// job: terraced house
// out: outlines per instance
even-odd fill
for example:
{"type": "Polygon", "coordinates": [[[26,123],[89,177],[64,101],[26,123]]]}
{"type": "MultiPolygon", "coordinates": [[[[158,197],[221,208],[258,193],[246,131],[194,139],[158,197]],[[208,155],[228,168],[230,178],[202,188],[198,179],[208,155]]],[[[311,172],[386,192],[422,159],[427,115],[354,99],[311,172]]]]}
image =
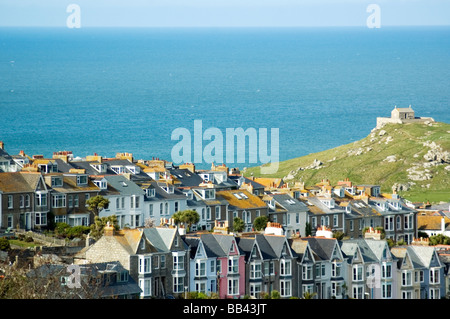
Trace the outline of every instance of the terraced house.
{"type": "Polygon", "coordinates": [[[93,219],[93,215],[87,208],[87,200],[99,194],[100,189],[86,174],[66,173],[68,174],[58,173],[50,173],[43,176],[50,193],[50,211],[55,223],[62,222],[66,223],[72,226],[88,226],[93,219]]]}
{"type": "Polygon", "coordinates": [[[105,228],[105,235],[94,244],[88,247],[76,256],[76,264],[84,264],[102,262],[118,262],[126,269],[142,291],[140,297],[145,298],[155,297],[160,298],[165,298],[170,296],[177,297],[184,293],[189,279],[189,248],[180,235],[177,228],[163,228],[159,227],[153,228],[127,229],[117,231],[108,224],[105,228]]]}
{"type": "Polygon", "coordinates": [[[266,203],[258,196],[254,195],[247,191],[239,189],[240,190],[232,190],[220,191],[216,192],[216,197],[221,198],[228,203],[226,219],[231,227],[233,227],[233,221],[236,217],[240,218],[244,221],[245,227],[244,231],[251,231],[253,228],[253,223],[256,218],[262,216],[268,216],[268,207],[266,203]]]}
{"type": "Polygon", "coordinates": [[[245,252],[246,295],[256,298],[260,298],[262,293],[270,294],[274,291],[279,291],[281,298],[289,298],[293,296],[297,296],[297,290],[296,255],[285,236],[269,235],[259,234],[254,236],[238,238],[238,244],[241,250],[245,252]]]}
{"type": "Polygon", "coordinates": [[[10,172],[6,173],[0,173],[0,207],[1,218],[0,220],[2,228],[18,228],[29,230],[47,226],[47,216],[50,209],[50,192],[41,173],[37,172],[10,172]]]}

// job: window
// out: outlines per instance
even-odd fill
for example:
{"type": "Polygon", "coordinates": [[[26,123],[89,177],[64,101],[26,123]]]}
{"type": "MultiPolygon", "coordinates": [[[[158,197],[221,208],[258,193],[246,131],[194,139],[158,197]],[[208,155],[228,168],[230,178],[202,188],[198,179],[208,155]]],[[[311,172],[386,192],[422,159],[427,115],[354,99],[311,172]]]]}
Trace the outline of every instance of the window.
{"type": "Polygon", "coordinates": [[[47,225],[47,213],[42,213],[36,212],[35,215],[35,225],[47,225]]]}
{"type": "Polygon", "coordinates": [[[383,263],[382,266],[382,278],[384,279],[393,277],[392,276],[392,265],[387,263],[383,263]]]}
{"type": "Polygon", "coordinates": [[[341,275],[341,273],[342,263],[338,262],[334,262],[332,263],[332,267],[331,276],[334,277],[340,277],[341,275]]]}
{"type": "Polygon", "coordinates": [[[87,175],[77,175],[77,185],[87,185],[88,181],[87,175]]]}
{"type": "Polygon", "coordinates": [[[316,266],[316,278],[324,277],[326,274],[326,267],[324,263],[317,263],[316,266]]]}
{"type": "Polygon", "coordinates": [[[124,270],[125,271],[120,271],[119,273],[118,280],[116,281],[121,282],[128,282],[129,278],[129,274],[128,271],[124,270]]]}
{"type": "Polygon", "coordinates": [[[51,187],[62,187],[63,185],[63,179],[60,177],[56,176],[52,176],[51,179],[51,187]]]}
{"type": "Polygon", "coordinates": [[[139,256],[139,273],[142,274],[147,274],[151,272],[151,257],[149,256],[139,256]]]}
{"type": "Polygon", "coordinates": [[[331,296],[334,297],[341,296],[341,284],[338,282],[332,281],[331,284],[331,296]]]}
{"type": "Polygon", "coordinates": [[[392,231],[393,229],[393,217],[391,216],[387,216],[389,217],[385,217],[385,227],[384,225],[385,230],[392,231]]]}
{"type": "Polygon", "coordinates": [[[23,208],[24,206],[24,195],[20,195],[20,199],[19,204],[20,208],[23,208]]]}
{"type": "Polygon", "coordinates": [[[28,194],[26,195],[25,196],[25,207],[30,207],[30,195],[28,194]]]}
{"type": "Polygon", "coordinates": [[[353,281],[362,281],[363,279],[363,265],[354,265],[353,268],[353,281]]]}
{"type": "Polygon", "coordinates": [[[176,270],[184,270],[184,256],[182,255],[174,255],[173,258],[173,269],[176,270]]]}
{"type": "Polygon", "coordinates": [[[396,218],[396,229],[399,230],[401,229],[401,218],[402,217],[398,216],[396,218]]]}
{"type": "Polygon", "coordinates": [[[440,282],[439,273],[439,269],[437,268],[431,268],[429,271],[430,284],[439,284],[440,282]]]}
{"type": "Polygon", "coordinates": [[[196,281],[195,284],[195,291],[203,293],[206,293],[206,282],[204,281],[196,281]]]}
{"type": "Polygon", "coordinates": [[[8,228],[12,228],[13,226],[13,217],[12,215],[8,215],[7,220],[7,226],[8,228]]]}
{"type": "Polygon", "coordinates": [[[261,287],[262,287],[261,283],[250,283],[250,287],[249,285],[250,291],[250,296],[253,297],[258,298],[262,290],[261,287]]]}
{"type": "Polygon", "coordinates": [[[79,195],[74,195],[74,207],[79,207],[79,195]]]}
{"type": "Polygon", "coordinates": [[[412,284],[412,276],[411,271],[403,271],[402,274],[402,286],[411,286],[412,284]]]}
{"type": "Polygon", "coordinates": [[[430,298],[428,299],[440,299],[440,289],[438,288],[430,288],[429,293],[430,298]]]}
{"type": "Polygon", "coordinates": [[[252,262],[250,265],[250,279],[260,279],[262,276],[262,266],[261,262],[252,262]]]}
{"type": "Polygon", "coordinates": [[[274,263],[271,261],[267,261],[265,262],[264,263],[264,275],[267,276],[274,275],[274,263]]]}
{"type": "Polygon", "coordinates": [[[333,216],[333,226],[336,227],[338,226],[338,216],[339,215],[335,214],[333,216]]]}
{"type": "Polygon", "coordinates": [[[149,216],[154,216],[153,209],[153,204],[149,204],[149,216]]]}
{"type": "Polygon", "coordinates": [[[404,229],[413,229],[413,216],[411,215],[408,215],[404,216],[404,229]]]}
{"type": "Polygon", "coordinates": [[[134,196],[134,195],[130,197],[130,208],[134,209],[138,209],[140,206],[140,197],[136,196],[134,196]]]}
{"type": "Polygon", "coordinates": [[[204,261],[197,261],[195,264],[195,276],[198,277],[206,276],[206,261],[202,260],[204,261]]]}
{"type": "Polygon", "coordinates": [[[229,279],[228,280],[228,295],[238,295],[239,291],[239,280],[235,278],[231,278],[229,279]]]}
{"type": "Polygon", "coordinates": [[[13,195],[8,195],[8,209],[12,209],[13,207],[13,195]]]}
{"type": "Polygon", "coordinates": [[[364,297],[364,286],[362,286],[356,285],[358,286],[353,286],[352,293],[352,297],[355,299],[363,299],[364,297]]]}
{"type": "Polygon", "coordinates": [[[66,207],[66,195],[64,194],[54,194],[52,197],[52,208],[61,208],[66,207]]]}
{"type": "Polygon", "coordinates": [[[280,275],[283,276],[287,276],[291,275],[291,260],[282,259],[280,262],[280,275]]]}
{"type": "Polygon", "coordinates": [[[139,281],[139,285],[142,291],[141,294],[142,297],[146,297],[151,295],[151,280],[149,279],[140,279],[139,281]]]}
{"type": "Polygon", "coordinates": [[[389,283],[382,283],[382,298],[387,299],[392,298],[392,284],[388,282],[389,283]]]}
{"type": "Polygon", "coordinates": [[[219,219],[221,218],[220,207],[221,206],[216,206],[215,209],[215,219],[219,219]]]}
{"type": "Polygon", "coordinates": [[[237,274],[238,272],[238,259],[233,257],[230,257],[228,260],[228,273],[231,274],[237,274]]]}
{"type": "Polygon", "coordinates": [[[311,264],[307,264],[302,266],[302,279],[305,280],[312,280],[313,275],[312,270],[312,266],[311,264]]]}
{"type": "Polygon", "coordinates": [[[280,283],[280,293],[281,297],[290,297],[291,295],[291,280],[281,280],[280,283]]]}
{"type": "Polygon", "coordinates": [[[42,207],[46,207],[47,205],[47,194],[40,193],[36,193],[36,206],[42,207]]]}
{"type": "Polygon", "coordinates": [[[166,257],[165,255],[161,255],[160,258],[160,265],[161,269],[164,269],[166,266],[166,257]]]}
{"type": "Polygon", "coordinates": [[[178,212],[179,208],[179,205],[178,201],[175,201],[174,204],[174,208],[175,212],[178,212]]]}
{"type": "Polygon", "coordinates": [[[116,208],[117,210],[120,209],[120,198],[116,198],[116,208]]]}
{"type": "Polygon", "coordinates": [[[71,208],[73,207],[73,197],[72,195],[68,195],[68,207],[71,208]]]}
{"type": "Polygon", "coordinates": [[[173,277],[173,289],[174,293],[179,293],[183,292],[184,286],[184,277],[173,277]]]}
{"type": "Polygon", "coordinates": [[[408,291],[402,291],[402,299],[412,299],[412,292],[408,291]]]}

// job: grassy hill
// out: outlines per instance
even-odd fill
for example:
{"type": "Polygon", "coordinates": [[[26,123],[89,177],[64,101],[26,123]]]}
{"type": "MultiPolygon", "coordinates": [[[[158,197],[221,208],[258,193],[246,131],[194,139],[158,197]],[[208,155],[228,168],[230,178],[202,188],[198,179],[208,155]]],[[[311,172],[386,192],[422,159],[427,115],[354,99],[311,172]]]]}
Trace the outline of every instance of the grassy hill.
{"type": "Polygon", "coordinates": [[[306,186],[315,184],[324,179],[328,179],[333,183],[348,178],[353,182],[359,184],[372,184],[381,185],[383,192],[392,192],[392,188],[395,184],[400,195],[412,201],[428,201],[436,203],[442,201],[450,202],[450,124],[436,122],[428,124],[417,123],[401,124],[388,124],[381,128],[374,129],[367,137],[355,142],[331,149],[301,157],[288,160],[279,163],[279,168],[276,174],[268,175],[261,175],[259,167],[251,167],[244,172],[244,176],[258,176],[284,178],[286,182],[303,181],[306,186]]]}

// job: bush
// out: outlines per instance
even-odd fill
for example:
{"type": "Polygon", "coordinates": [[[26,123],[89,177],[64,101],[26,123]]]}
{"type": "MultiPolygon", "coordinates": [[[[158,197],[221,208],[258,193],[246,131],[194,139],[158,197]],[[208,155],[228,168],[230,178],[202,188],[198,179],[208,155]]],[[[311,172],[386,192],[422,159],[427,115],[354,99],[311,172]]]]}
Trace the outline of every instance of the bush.
{"type": "Polygon", "coordinates": [[[90,229],[90,227],[86,226],[71,226],[66,223],[57,223],[55,229],[55,234],[60,237],[72,239],[75,238],[82,238],[84,234],[85,234],[89,233],[90,229]]]}
{"type": "Polygon", "coordinates": [[[26,236],[24,239],[25,242],[30,243],[28,242],[33,242],[34,241],[32,237],[30,236],[26,236]]]}
{"type": "Polygon", "coordinates": [[[0,240],[0,250],[5,251],[9,250],[10,248],[10,244],[8,239],[4,237],[1,237],[0,240]]]}

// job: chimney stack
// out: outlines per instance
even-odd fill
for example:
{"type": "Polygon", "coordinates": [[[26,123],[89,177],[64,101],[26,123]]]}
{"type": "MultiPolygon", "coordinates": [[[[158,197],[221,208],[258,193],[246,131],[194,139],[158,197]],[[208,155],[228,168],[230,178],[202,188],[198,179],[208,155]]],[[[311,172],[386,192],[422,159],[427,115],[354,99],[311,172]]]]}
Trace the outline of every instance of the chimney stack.
{"type": "Polygon", "coordinates": [[[114,236],[115,232],[115,229],[113,225],[110,225],[109,221],[106,226],[104,228],[104,236],[114,236]]]}

